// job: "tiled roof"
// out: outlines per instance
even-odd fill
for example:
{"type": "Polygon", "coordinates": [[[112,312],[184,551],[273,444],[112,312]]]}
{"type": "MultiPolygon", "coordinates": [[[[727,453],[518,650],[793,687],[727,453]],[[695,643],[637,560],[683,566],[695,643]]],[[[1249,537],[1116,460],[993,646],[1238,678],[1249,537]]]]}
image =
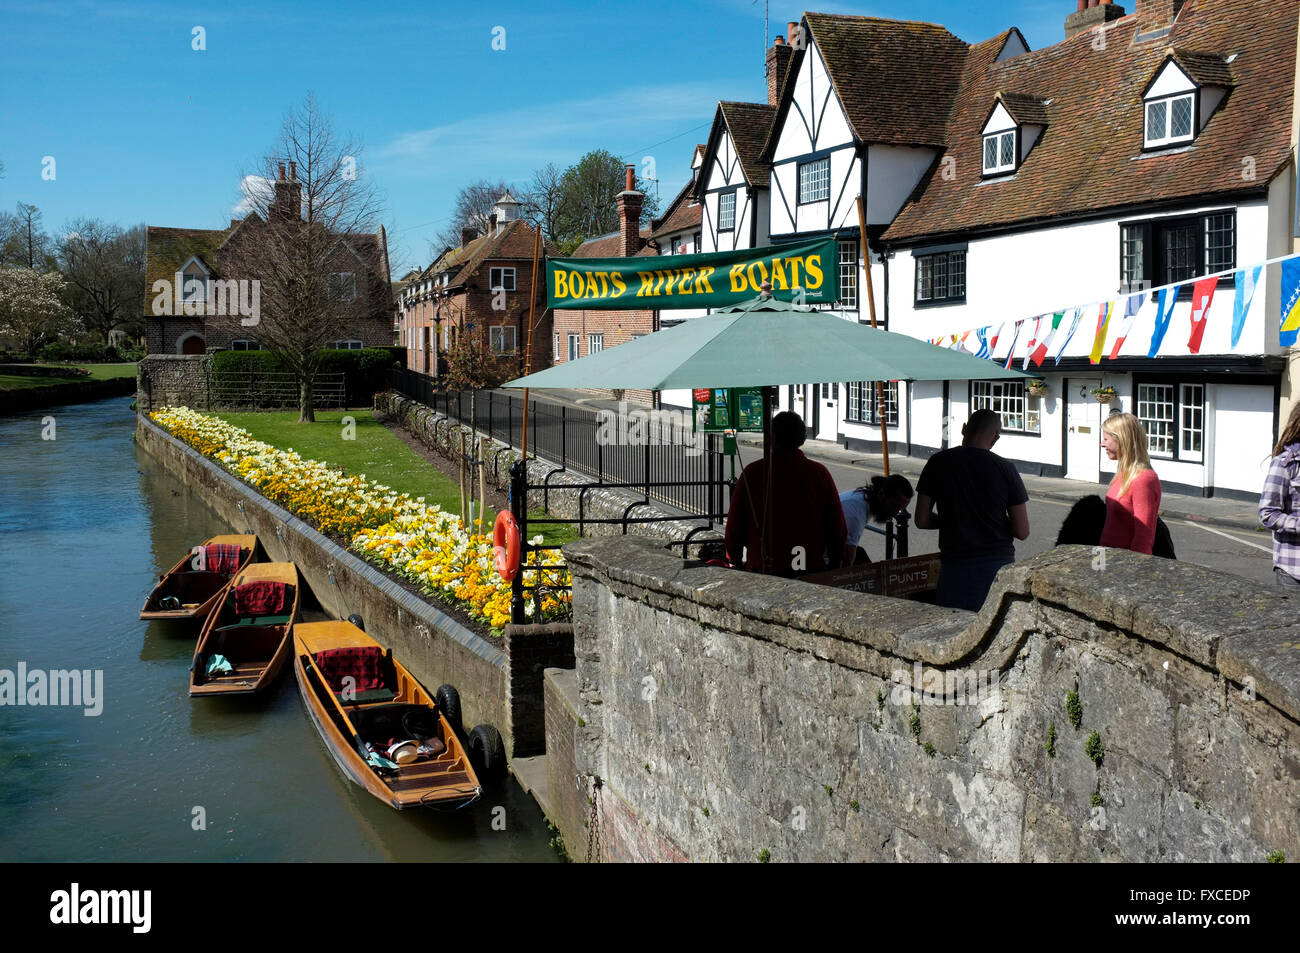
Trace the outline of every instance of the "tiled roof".
{"type": "Polygon", "coordinates": [[[1298,0],[1188,0],[1169,38],[1134,45],[1138,16],[1121,17],[1108,28],[1106,51],[1093,49],[1094,37],[1087,31],[1050,47],[995,63],[1002,41],[997,39],[971,47],[946,133],[946,148],[883,235],[886,243],[1097,212],[1142,203],[1262,190],[1288,161],[1296,60],[1298,0]],[[1201,78],[1232,79],[1234,88],[1189,147],[1144,153],[1142,94],[1165,60],[1171,43],[1176,49],[1202,51],[1190,61],[1201,78]],[[1051,122],[1014,176],[982,180],[982,125],[999,90],[1049,98],[1051,122]],[[1243,179],[1243,158],[1253,158],[1254,179],[1243,179]],[[1238,53],[1229,71],[1226,56],[1238,53]]]}
{"type": "Polygon", "coordinates": [[[664,216],[652,221],[652,238],[657,238],[663,235],[700,227],[702,220],[702,205],[693,198],[695,183],[693,180],[687,182],[674,199],[664,216]]]}
{"type": "MultiPolygon", "coordinates": [[[[507,223],[500,231],[473,239],[465,246],[447,250],[427,268],[421,277],[431,277],[447,273],[451,274],[447,288],[461,287],[484,261],[493,260],[531,261],[534,253],[535,232],[531,224],[521,218],[507,223]]],[[[541,252],[543,256],[554,254],[554,249],[543,241],[541,252]]]]}
{"type": "MultiPolygon", "coordinates": [[[[804,16],[855,134],[861,142],[904,145],[943,145],[948,117],[961,76],[968,46],[944,27],[932,24],[867,17],[808,13],[804,16]]],[[[798,62],[790,63],[789,77],[797,75],[798,62]]],[[[998,41],[999,52],[1006,38],[1006,33],[998,41]]]]}
{"type": "Polygon", "coordinates": [[[763,160],[763,152],[776,112],[776,107],[762,104],[722,101],[718,106],[729,131],[744,174],[748,182],[756,188],[767,188],[769,184],[770,167],[763,160]]]}
{"type": "Polygon", "coordinates": [[[146,294],[155,281],[162,279],[173,281],[175,275],[191,257],[198,257],[206,267],[216,273],[214,261],[217,249],[222,245],[231,229],[191,229],[148,226],[146,233],[146,294]]]}
{"type": "Polygon", "coordinates": [[[1018,124],[1045,125],[1049,122],[1048,110],[1045,102],[1036,97],[1015,93],[999,92],[998,97],[1003,103],[1013,119],[1018,124]]]}
{"type": "MultiPolygon", "coordinates": [[[[622,239],[621,232],[613,232],[608,234],[589,239],[577,248],[570,257],[579,258],[607,258],[622,257],[622,239]]],[[[649,228],[642,228],[639,233],[643,241],[648,241],[653,231],[649,228]]]]}
{"type": "Polygon", "coordinates": [[[1168,52],[1168,56],[1174,59],[1193,81],[1199,85],[1229,87],[1234,86],[1234,77],[1230,66],[1221,55],[1202,53],[1172,47],[1168,52]]]}

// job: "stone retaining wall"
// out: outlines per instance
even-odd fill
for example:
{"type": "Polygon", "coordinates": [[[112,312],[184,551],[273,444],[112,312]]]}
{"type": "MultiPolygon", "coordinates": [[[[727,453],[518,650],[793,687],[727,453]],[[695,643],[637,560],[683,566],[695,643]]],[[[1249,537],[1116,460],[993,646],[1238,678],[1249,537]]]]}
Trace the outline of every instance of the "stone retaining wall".
{"type": "MultiPolygon", "coordinates": [[[[586,725],[575,733],[575,770],[604,779],[600,818],[602,859],[723,860],[1261,861],[1274,850],[1300,859],[1300,599],[1210,569],[1110,549],[1099,566],[1091,549],[1065,546],[1004,570],[978,615],[684,562],[647,539],[580,540],[564,547],[574,578],[578,716],[586,725]]],[[[583,856],[586,845],[569,843],[571,856],[583,856]]]]}
{"type": "Polygon", "coordinates": [[[137,364],[137,407],[144,415],[166,406],[184,406],[197,410],[207,409],[211,358],[204,355],[149,354],[137,364]]]}

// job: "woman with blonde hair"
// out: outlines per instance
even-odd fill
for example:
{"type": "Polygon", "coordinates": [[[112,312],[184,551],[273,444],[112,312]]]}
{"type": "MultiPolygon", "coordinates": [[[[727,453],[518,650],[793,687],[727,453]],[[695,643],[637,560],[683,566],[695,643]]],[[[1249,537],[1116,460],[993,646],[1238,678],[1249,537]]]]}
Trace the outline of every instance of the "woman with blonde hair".
{"type": "Polygon", "coordinates": [[[1102,446],[1110,459],[1119,461],[1117,471],[1110,484],[1106,499],[1106,519],[1099,545],[1151,554],[1156,536],[1162,491],[1159,479],[1152,468],[1148,454],[1146,434],[1138,418],[1131,413],[1118,413],[1110,416],[1102,425],[1102,446]]]}
{"type": "Polygon", "coordinates": [[[1300,587],[1300,403],[1293,409],[1274,449],[1258,509],[1261,524],[1273,533],[1274,566],[1275,578],[1278,585],[1288,588],[1300,587]]]}

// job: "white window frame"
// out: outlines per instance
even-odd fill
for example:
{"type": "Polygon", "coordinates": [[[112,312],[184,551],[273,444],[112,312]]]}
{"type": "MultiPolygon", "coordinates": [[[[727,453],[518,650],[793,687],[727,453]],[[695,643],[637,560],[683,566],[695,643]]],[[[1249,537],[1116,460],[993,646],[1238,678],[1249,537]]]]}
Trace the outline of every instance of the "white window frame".
{"type": "Polygon", "coordinates": [[[1194,384],[1179,384],[1178,421],[1178,459],[1198,463],[1204,461],[1205,420],[1205,386],[1202,382],[1194,384]],[[1189,438],[1195,436],[1195,448],[1188,447],[1189,438]]]}
{"type": "Polygon", "coordinates": [[[1018,151],[1018,132],[1015,128],[984,136],[982,157],[983,161],[983,171],[985,175],[994,175],[1003,174],[1015,171],[1017,167],[1018,151]],[[1009,163],[1002,160],[1005,141],[1009,138],[1011,142],[1011,159],[1009,163]],[[988,150],[990,142],[995,142],[995,164],[988,164],[988,150]]]}
{"type": "Polygon", "coordinates": [[[839,273],[839,294],[841,308],[848,310],[857,309],[859,305],[858,295],[859,243],[855,241],[839,241],[838,269],[839,273]]]}
{"type": "Polygon", "coordinates": [[[1178,444],[1178,412],[1177,399],[1179,388],[1176,383],[1139,382],[1135,387],[1134,410],[1147,436],[1147,448],[1149,456],[1161,459],[1177,459],[1176,450],[1178,444]]]}
{"type": "Polygon", "coordinates": [[[512,292],[516,290],[516,271],[515,267],[497,266],[490,267],[489,280],[490,290],[495,291],[503,290],[512,292]]]}
{"type": "Polygon", "coordinates": [[[604,342],[603,344],[604,334],[603,333],[588,333],[588,355],[598,353],[604,350],[604,342]]]}
{"type": "Polygon", "coordinates": [[[1001,420],[1003,433],[1030,436],[1042,436],[1042,398],[1028,394],[1024,382],[1015,380],[973,380],[970,389],[970,413],[986,408],[998,414],[1001,420]]]}
{"type": "Polygon", "coordinates": [[[797,164],[798,204],[803,205],[830,200],[830,157],[826,156],[797,164]]]}
{"type": "Polygon", "coordinates": [[[560,334],[556,333],[554,334],[553,353],[553,359],[558,361],[560,357],[560,334]]]}
{"type": "Polygon", "coordinates": [[[1197,130],[1196,102],[1197,98],[1195,90],[1151,99],[1144,100],[1144,144],[1146,148],[1158,148],[1189,143],[1194,140],[1197,130]],[[1190,119],[1189,132],[1183,135],[1174,136],[1171,132],[1175,104],[1185,100],[1188,104],[1190,119]],[[1160,130],[1153,129],[1152,122],[1153,106],[1164,106],[1163,120],[1160,130]]]}
{"type": "MultiPolygon", "coordinates": [[[[880,422],[876,400],[876,381],[864,381],[862,382],[847,382],[846,387],[847,404],[846,409],[846,421],[866,424],[879,425],[880,422]]],[[[884,381],[883,386],[883,393],[886,410],[886,426],[895,428],[899,426],[899,390],[897,381],[884,381]]]]}
{"type": "Polygon", "coordinates": [[[517,352],[517,328],[513,325],[502,325],[489,327],[490,341],[490,349],[495,354],[513,354],[517,352]]]}
{"type": "Polygon", "coordinates": [[[718,231],[734,231],[735,226],[736,204],[737,194],[735,190],[718,193],[718,231]]]}
{"type": "Polygon", "coordinates": [[[581,356],[579,348],[580,336],[576,333],[570,333],[568,336],[568,360],[572,361],[576,360],[581,356]]]}
{"type": "Polygon", "coordinates": [[[327,290],[328,299],[334,301],[350,302],[356,300],[356,277],[354,272],[332,272],[329,276],[327,290]]]}

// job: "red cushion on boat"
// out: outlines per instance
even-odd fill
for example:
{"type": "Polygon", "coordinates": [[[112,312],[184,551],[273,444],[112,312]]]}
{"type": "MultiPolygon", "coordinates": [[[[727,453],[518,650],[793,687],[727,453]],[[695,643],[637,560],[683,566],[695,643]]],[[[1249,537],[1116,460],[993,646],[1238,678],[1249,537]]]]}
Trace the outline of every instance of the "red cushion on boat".
{"type": "Polygon", "coordinates": [[[287,603],[287,594],[288,586],[282,582],[270,580],[263,580],[243,584],[235,587],[233,591],[236,615],[241,617],[250,616],[267,616],[283,614],[287,603]]]}
{"type": "Polygon", "coordinates": [[[343,679],[350,676],[355,680],[351,687],[357,692],[385,688],[386,675],[385,652],[377,646],[356,646],[323,650],[315,654],[315,661],[333,692],[340,693],[346,688],[343,679]]]}

